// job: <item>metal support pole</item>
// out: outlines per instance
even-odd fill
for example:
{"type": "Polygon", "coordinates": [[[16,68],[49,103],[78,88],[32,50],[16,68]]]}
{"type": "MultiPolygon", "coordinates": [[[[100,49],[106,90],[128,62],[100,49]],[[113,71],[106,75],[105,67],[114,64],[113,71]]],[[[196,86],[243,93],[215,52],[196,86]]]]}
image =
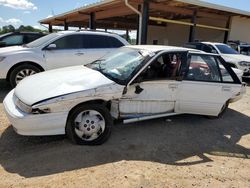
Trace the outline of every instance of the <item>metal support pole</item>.
{"type": "MultiPolygon", "coordinates": [[[[140,24],[140,16],[138,15],[136,19],[137,21],[137,26],[136,39],[136,43],[138,46],[139,42],[139,38],[140,34],[139,36],[140,28],[139,30],[140,24]]],[[[138,5],[138,11],[142,12],[141,11],[141,5],[138,5]]]]}
{"type": "Polygon", "coordinates": [[[227,21],[226,28],[229,29],[228,31],[225,31],[224,40],[223,42],[226,43],[228,42],[230,28],[231,22],[231,17],[230,15],[227,21]]]}
{"type": "Polygon", "coordinates": [[[191,26],[190,26],[189,41],[190,42],[194,42],[196,37],[196,31],[197,17],[197,10],[194,10],[193,16],[192,19],[192,23],[195,25],[191,26]]]}
{"type": "Polygon", "coordinates": [[[64,30],[68,30],[68,24],[65,20],[64,25],[64,30]]]}
{"type": "Polygon", "coordinates": [[[141,44],[147,44],[147,36],[148,28],[149,12],[149,2],[148,0],[144,0],[143,5],[142,20],[142,29],[141,33],[142,31],[141,36],[141,44]]]}
{"type": "Polygon", "coordinates": [[[50,33],[54,32],[53,31],[52,25],[50,23],[49,25],[49,29],[48,27],[49,33],[50,33]]]}
{"type": "Polygon", "coordinates": [[[129,31],[130,30],[126,29],[126,40],[129,41],[129,31]]]}
{"type": "Polygon", "coordinates": [[[90,12],[89,25],[89,29],[95,30],[96,29],[95,18],[95,14],[93,11],[91,14],[90,12]]]}

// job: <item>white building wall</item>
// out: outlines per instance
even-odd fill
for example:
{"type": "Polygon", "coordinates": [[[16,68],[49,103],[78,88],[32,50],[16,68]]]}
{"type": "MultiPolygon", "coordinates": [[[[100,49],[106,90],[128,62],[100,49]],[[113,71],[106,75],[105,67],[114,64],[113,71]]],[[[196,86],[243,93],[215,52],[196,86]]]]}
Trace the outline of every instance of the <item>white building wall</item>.
{"type": "Polygon", "coordinates": [[[176,24],[167,24],[167,26],[166,27],[160,26],[151,26],[153,25],[148,26],[148,34],[147,43],[149,44],[153,44],[153,41],[156,40],[158,45],[167,45],[182,46],[187,40],[188,42],[189,32],[189,26],[180,25],[176,24]]]}
{"type": "Polygon", "coordinates": [[[250,19],[242,17],[236,16],[232,18],[231,26],[231,30],[229,35],[229,39],[232,40],[238,40],[250,43],[250,19]]]}
{"type": "MultiPolygon", "coordinates": [[[[188,42],[189,38],[190,26],[183,25],[177,24],[167,23],[167,26],[163,27],[164,26],[155,26],[149,25],[148,28],[148,38],[146,43],[151,44],[155,43],[152,41],[157,41],[157,44],[161,45],[165,45],[182,46],[186,43],[188,42]]],[[[195,39],[198,40],[202,41],[223,42],[225,34],[225,32],[223,31],[211,29],[197,27],[196,30],[196,35],[195,39]]],[[[201,19],[197,19],[197,23],[202,24],[216,26],[225,27],[226,23],[226,20],[221,20],[201,19]]],[[[185,20],[186,22],[190,22],[190,20],[185,20]]]]}
{"type": "MultiPolygon", "coordinates": [[[[155,39],[159,45],[166,45],[183,46],[187,42],[189,37],[190,27],[185,25],[167,23],[167,27],[157,26],[151,26],[153,25],[148,26],[148,37],[147,44],[152,44],[155,39]]],[[[250,19],[242,17],[236,16],[232,18],[231,25],[231,29],[229,33],[229,40],[238,40],[250,43],[250,19]]],[[[205,28],[201,28],[197,27],[196,30],[196,35],[195,39],[198,40],[203,41],[220,42],[224,42],[225,31],[218,30],[205,28]]],[[[202,24],[221,27],[226,27],[227,20],[213,20],[204,18],[199,20],[198,18],[197,23],[202,24]]]]}

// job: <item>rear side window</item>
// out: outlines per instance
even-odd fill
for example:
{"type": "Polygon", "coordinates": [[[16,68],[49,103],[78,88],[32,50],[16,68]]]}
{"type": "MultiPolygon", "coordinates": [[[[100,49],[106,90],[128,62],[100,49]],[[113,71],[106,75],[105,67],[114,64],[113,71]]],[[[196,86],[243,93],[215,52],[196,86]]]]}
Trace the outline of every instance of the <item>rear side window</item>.
{"type": "Polygon", "coordinates": [[[96,35],[92,34],[93,35],[83,35],[83,38],[84,48],[115,48],[123,46],[123,44],[117,39],[113,37],[100,35],[96,35]]]}
{"type": "Polygon", "coordinates": [[[191,58],[189,67],[187,75],[185,77],[186,80],[202,81],[213,82],[221,82],[220,72],[219,72],[217,63],[214,57],[213,56],[203,55],[191,55],[191,58]]]}
{"type": "Polygon", "coordinates": [[[225,82],[230,82],[230,83],[234,82],[233,78],[232,77],[225,67],[224,66],[219,59],[217,59],[219,66],[222,78],[222,81],[225,82]]]}
{"type": "Polygon", "coordinates": [[[53,42],[53,44],[56,44],[56,49],[76,49],[83,48],[83,39],[82,35],[68,35],[70,36],[66,36],[59,39],[53,42]]]}
{"type": "Polygon", "coordinates": [[[114,37],[108,37],[110,48],[116,48],[124,46],[124,44],[116,38],[114,37]]]}

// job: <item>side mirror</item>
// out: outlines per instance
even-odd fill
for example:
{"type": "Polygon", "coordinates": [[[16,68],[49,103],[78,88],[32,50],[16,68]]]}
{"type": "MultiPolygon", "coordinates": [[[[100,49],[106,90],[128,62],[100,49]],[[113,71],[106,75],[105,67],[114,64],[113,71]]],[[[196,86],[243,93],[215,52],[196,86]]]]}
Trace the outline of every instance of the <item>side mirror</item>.
{"type": "Polygon", "coordinates": [[[135,93],[138,94],[140,94],[144,89],[139,86],[141,85],[136,85],[135,89],[135,93]]]}
{"type": "Polygon", "coordinates": [[[51,44],[47,46],[46,49],[47,50],[51,50],[56,49],[57,45],[56,47],[56,44],[51,44]]]}
{"type": "Polygon", "coordinates": [[[0,41],[0,47],[5,47],[6,46],[6,42],[0,41]]]}

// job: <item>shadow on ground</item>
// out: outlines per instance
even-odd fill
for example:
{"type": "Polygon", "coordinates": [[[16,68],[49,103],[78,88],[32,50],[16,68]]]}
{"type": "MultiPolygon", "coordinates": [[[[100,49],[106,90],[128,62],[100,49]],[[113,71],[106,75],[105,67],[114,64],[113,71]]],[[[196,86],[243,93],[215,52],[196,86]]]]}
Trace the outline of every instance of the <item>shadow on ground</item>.
{"type": "Polygon", "coordinates": [[[249,117],[237,112],[233,110],[229,110],[221,119],[207,119],[201,116],[183,115],[172,117],[170,122],[163,119],[154,120],[126,125],[119,124],[114,127],[112,135],[106,143],[100,146],[79,146],[71,144],[64,136],[42,137],[25,137],[17,135],[10,126],[2,134],[0,138],[0,163],[5,170],[11,173],[16,173],[25,177],[34,177],[47,175],[90,167],[125,160],[135,160],[156,162],[164,164],[177,165],[191,165],[213,161],[204,155],[205,153],[222,156],[248,158],[250,154],[250,150],[236,143],[245,135],[250,134],[249,117]],[[179,161],[194,156],[200,156],[199,160],[191,162],[186,162],[180,163],[179,161]]]}

